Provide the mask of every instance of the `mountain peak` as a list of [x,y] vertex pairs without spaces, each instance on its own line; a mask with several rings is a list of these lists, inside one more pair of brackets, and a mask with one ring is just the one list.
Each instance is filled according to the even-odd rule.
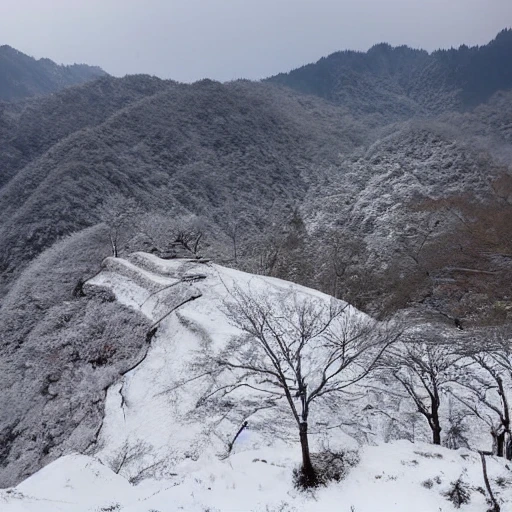
[[488,44],[492,45],[497,43],[500,44],[512,44],[512,28],[506,28],[498,33],[495,39]]
[[[495,39],[486,45],[477,47],[462,45],[458,49],[440,50],[430,53],[405,46],[394,47],[387,43],[376,44],[366,52],[337,52],[312,64],[268,78],[268,81],[281,84],[304,93],[313,94],[357,110],[361,109],[371,113],[386,113],[390,120],[403,118],[412,114],[425,113],[434,114],[453,109],[463,110],[486,101],[495,93],[512,87],[512,29],[505,29],[499,33]],[[397,94],[407,99],[406,103],[399,104],[395,112],[389,110],[389,104],[396,104]],[[373,98],[373,102],[368,102],[368,98]]]
[[38,60],[8,45],[1,45],[0,50],[0,101],[10,101],[22,99],[28,97],[52,93],[72,85],[77,85],[107,75],[100,67],[81,64],[76,64],[68,66],[59,65],[46,57]]

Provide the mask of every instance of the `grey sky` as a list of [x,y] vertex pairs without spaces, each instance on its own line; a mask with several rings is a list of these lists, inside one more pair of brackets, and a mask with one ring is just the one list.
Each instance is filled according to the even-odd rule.
[[405,44],[430,50],[466,44],[485,44],[504,28],[512,26],[512,0],[0,0],[0,44],[7,44],[37,58],[47,57],[60,63],[82,62],[101,66],[108,72],[115,75],[146,73],[182,81],[190,81],[206,77],[222,80],[237,78],[259,78],[294,68],[341,49],[365,50],[379,42],[388,42],[394,45]]

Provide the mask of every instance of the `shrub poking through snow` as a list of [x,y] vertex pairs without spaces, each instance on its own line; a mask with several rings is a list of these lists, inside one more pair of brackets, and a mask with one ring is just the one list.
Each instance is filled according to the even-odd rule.
[[414,451],[414,453],[422,457],[430,459],[442,459],[443,457],[443,455],[439,453],[433,452],[418,451]]
[[296,508],[287,503],[283,501],[282,502],[276,505],[271,506],[267,505],[265,509],[265,512],[298,512]]
[[460,508],[461,506],[470,502],[471,494],[469,485],[463,481],[460,476],[456,481],[451,483],[450,489],[443,494],[456,508]]
[[[358,452],[350,450],[338,452],[326,451],[311,454],[312,461],[317,477],[317,486],[324,485],[328,485],[331,481],[339,482],[345,478],[352,467],[356,466],[360,460]],[[294,470],[294,482],[297,488],[303,488],[301,477],[303,478],[300,468]]]
[[422,482],[422,486],[428,489],[431,489],[433,487],[434,483],[432,479],[428,479]]

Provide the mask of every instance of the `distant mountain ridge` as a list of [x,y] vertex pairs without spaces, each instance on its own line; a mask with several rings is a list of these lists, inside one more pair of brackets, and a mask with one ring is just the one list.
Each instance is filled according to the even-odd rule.
[[73,85],[78,85],[108,74],[99,67],[82,64],[64,65],[59,65],[47,58],[37,60],[7,45],[2,45],[0,49],[0,101],[14,101],[34,96],[52,93]]
[[304,93],[316,95],[335,103],[347,106],[362,113],[379,114],[390,120],[404,119],[419,114],[438,114],[448,110],[463,110],[485,102],[497,91],[510,89],[512,85],[512,29],[505,29],[491,42],[483,46],[470,48],[464,45],[457,49],[439,50],[432,53],[403,46],[393,47],[384,43],[376,45],[366,52],[340,51],[287,73],[281,73],[267,79],[268,82],[283,85]]

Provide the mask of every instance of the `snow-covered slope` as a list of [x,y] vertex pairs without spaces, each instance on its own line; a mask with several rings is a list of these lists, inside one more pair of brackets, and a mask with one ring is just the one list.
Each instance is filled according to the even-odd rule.
[[[228,320],[229,292],[234,286],[277,297],[288,289],[301,296],[314,297],[328,305],[332,299],[318,292],[275,279],[250,275],[208,263],[184,260],[161,260],[148,254],[136,253],[125,260],[108,258],[102,271],[85,286],[109,288],[120,302],[142,312],[153,323],[148,340],[150,346],[146,357],[108,390],[103,423],[95,456],[69,455],[49,465],[13,489],[0,492],[0,510],[8,512],[111,511],[139,512],[192,511],[324,511],[368,512],[453,511],[455,506],[444,496],[459,479],[468,490],[471,501],[460,510],[475,511],[486,510],[484,485],[478,454],[465,450],[454,451],[421,443],[403,441],[360,448],[360,460],[343,481],[306,495],[295,490],[292,483],[292,471],[300,462],[300,452],[295,425],[283,419],[279,411],[255,406],[253,415],[241,417],[235,404],[226,412],[195,407],[206,388],[198,368],[194,365],[199,350],[206,344],[214,349],[222,348],[238,331]],[[313,452],[328,443],[332,449],[358,450],[358,442],[348,434],[355,410],[359,411],[358,421],[379,441],[379,420],[364,416],[363,410],[375,397],[359,396],[356,409],[347,404],[343,427],[329,430],[329,435],[312,429],[311,442]],[[489,459],[489,475],[495,492],[504,503],[502,510],[512,510],[511,474],[500,459]],[[236,441],[228,458],[227,447],[239,428],[242,419],[249,420],[249,427]],[[350,308],[345,311],[360,319],[362,314]]]
[[[146,480],[138,485],[133,485],[101,464],[97,459],[78,455],[64,457],[46,467],[12,490],[0,491],[0,510],[7,512],[164,512],[177,511],[198,512],[215,511],[238,512],[243,511],[266,512],[450,512],[458,510],[447,497],[458,480],[467,492],[471,501],[458,509],[466,512],[480,512],[488,510],[478,455],[465,449],[455,451],[422,443],[414,444],[407,441],[362,447],[359,463],[342,482],[304,494],[293,488],[290,469],[299,462],[296,451],[272,447],[236,452],[227,461],[205,456],[196,461],[184,461],[176,466],[176,475],[160,481]],[[489,459],[488,474],[504,512],[512,510],[511,472],[498,459]]]
[[[225,456],[228,442],[233,438],[243,420],[248,420],[254,427],[245,432],[242,443],[253,449],[267,446],[270,438],[277,434],[283,443],[296,440],[296,427],[281,419],[278,411],[254,408],[254,415],[241,417],[236,407],[223,412],[196,410],[196,404],[208,387],[201,377],[208,368],[191,369],[203,344],[208,341],[212,350],[221,349],[239,331],[229,321],[224,311],[230,290],[235,286],[272,296],[291,290],[302,295],[313,296],[329,304],[331,298],[321,293],[280,280],[255,276],[212,264],[205,264],[184,260],[163,260],[144,253],[136,253],[130,260],[108,259],[105,264],[105,271],[89,282],[88,286],[102,286],[110,288],[121,302],[140,310],[149,317],[156,329],[147,358],[108,391],[104,421],[99,443],[102,448],[97,454],[98,458],[128,478],[138,480],[149,475],[166,476],[175,472],[175,463],[187,459],[195,460],[203,454]],[[275,432],[275,425],[279,423],[279,432]]]

